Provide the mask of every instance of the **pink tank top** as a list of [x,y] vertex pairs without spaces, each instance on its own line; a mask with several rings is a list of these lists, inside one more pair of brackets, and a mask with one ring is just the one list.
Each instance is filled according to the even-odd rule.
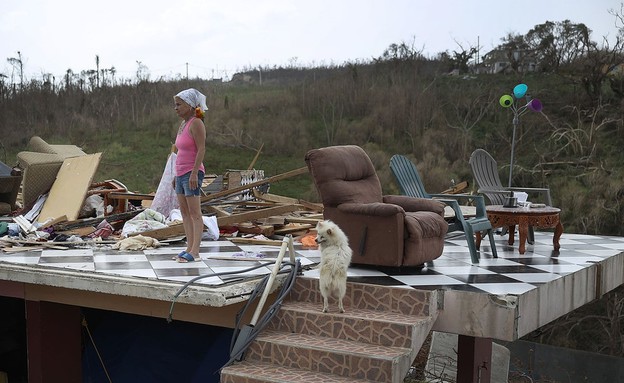
[[[175,167],[177,176],[180,176],[193,170],[194,165],[198,150],[194,140],[189,130],[190,125],[195,118],[194,117],[187,121],[181,133],[177,135],[175,143],[177,150],[176,165]],[[205,172],[205,168],[202,162],[198,170]]]

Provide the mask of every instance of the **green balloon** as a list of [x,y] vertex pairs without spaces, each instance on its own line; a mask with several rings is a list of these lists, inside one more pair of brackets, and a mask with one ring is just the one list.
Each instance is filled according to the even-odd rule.
[[510,107],[513,103],[513,99],[511,95],[504,95],[500,97],[499,102],[501,106],[506,108]]

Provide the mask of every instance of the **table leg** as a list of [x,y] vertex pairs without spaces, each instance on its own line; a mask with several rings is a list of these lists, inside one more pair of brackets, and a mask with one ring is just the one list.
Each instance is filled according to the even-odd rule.
[[509,234],[508,243],[509,245],[513,245],[514,243],[515,229],[515,225],[512,225],[508,226],[508,236]]
[[520,254],[524,254],[526,250],[526,242],[528,234],[528,222],[523,222],[518,225],[519,237],[519,252]]
[[477,249],[480,249],[481,237],[481,232],[479,231],[478,230],[475,234],[475,245]]
[[559,240],[563,232],[563,227],[560,221],[558,223],[555,228],[553,239],[553,244],[554,250],[559,251],[560,247]]

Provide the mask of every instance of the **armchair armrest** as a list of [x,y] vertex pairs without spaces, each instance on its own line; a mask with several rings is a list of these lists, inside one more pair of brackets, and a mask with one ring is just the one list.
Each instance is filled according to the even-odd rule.
[[338,205],[337,209],[342,213],[351,214],[361,215],[380,216],[392,216],[398,214],[403,214],[406,212],[402,207],[395,204],[377,202],[373,203],[364,204],[360,203],[346,203]]
[[431,194],[432,197],[447,204],[449,206],[455,211],[456,216],[463,217],[459,205],[459,201],[467,200],[468,202],[472,201],[475,205],[476,209],[476,216],[481,217],[486,216],[486,210],[484,197],[482,195],[464,194]]
[[383,202],[389,204],[393,204],[397,205],[401,207],[406,211],[410,212],[421,211],[431,211],[444,216],[444,205],[442,202],[427,198],[421,198],[413,197],[402,195],[387,195],[383,197]]

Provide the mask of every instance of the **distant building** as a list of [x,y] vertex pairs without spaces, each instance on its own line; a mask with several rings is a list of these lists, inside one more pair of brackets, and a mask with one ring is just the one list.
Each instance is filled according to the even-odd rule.
[[482,63],[484,70],[480,70],[479,73],[489,73],[494,74],[498,73],[527,72],[535,72],[538,66],[535,58],[533,54],[530,50],[517,50],[512,53],[510,58],[507,51],[500,48],[497,48],[484,55]]

